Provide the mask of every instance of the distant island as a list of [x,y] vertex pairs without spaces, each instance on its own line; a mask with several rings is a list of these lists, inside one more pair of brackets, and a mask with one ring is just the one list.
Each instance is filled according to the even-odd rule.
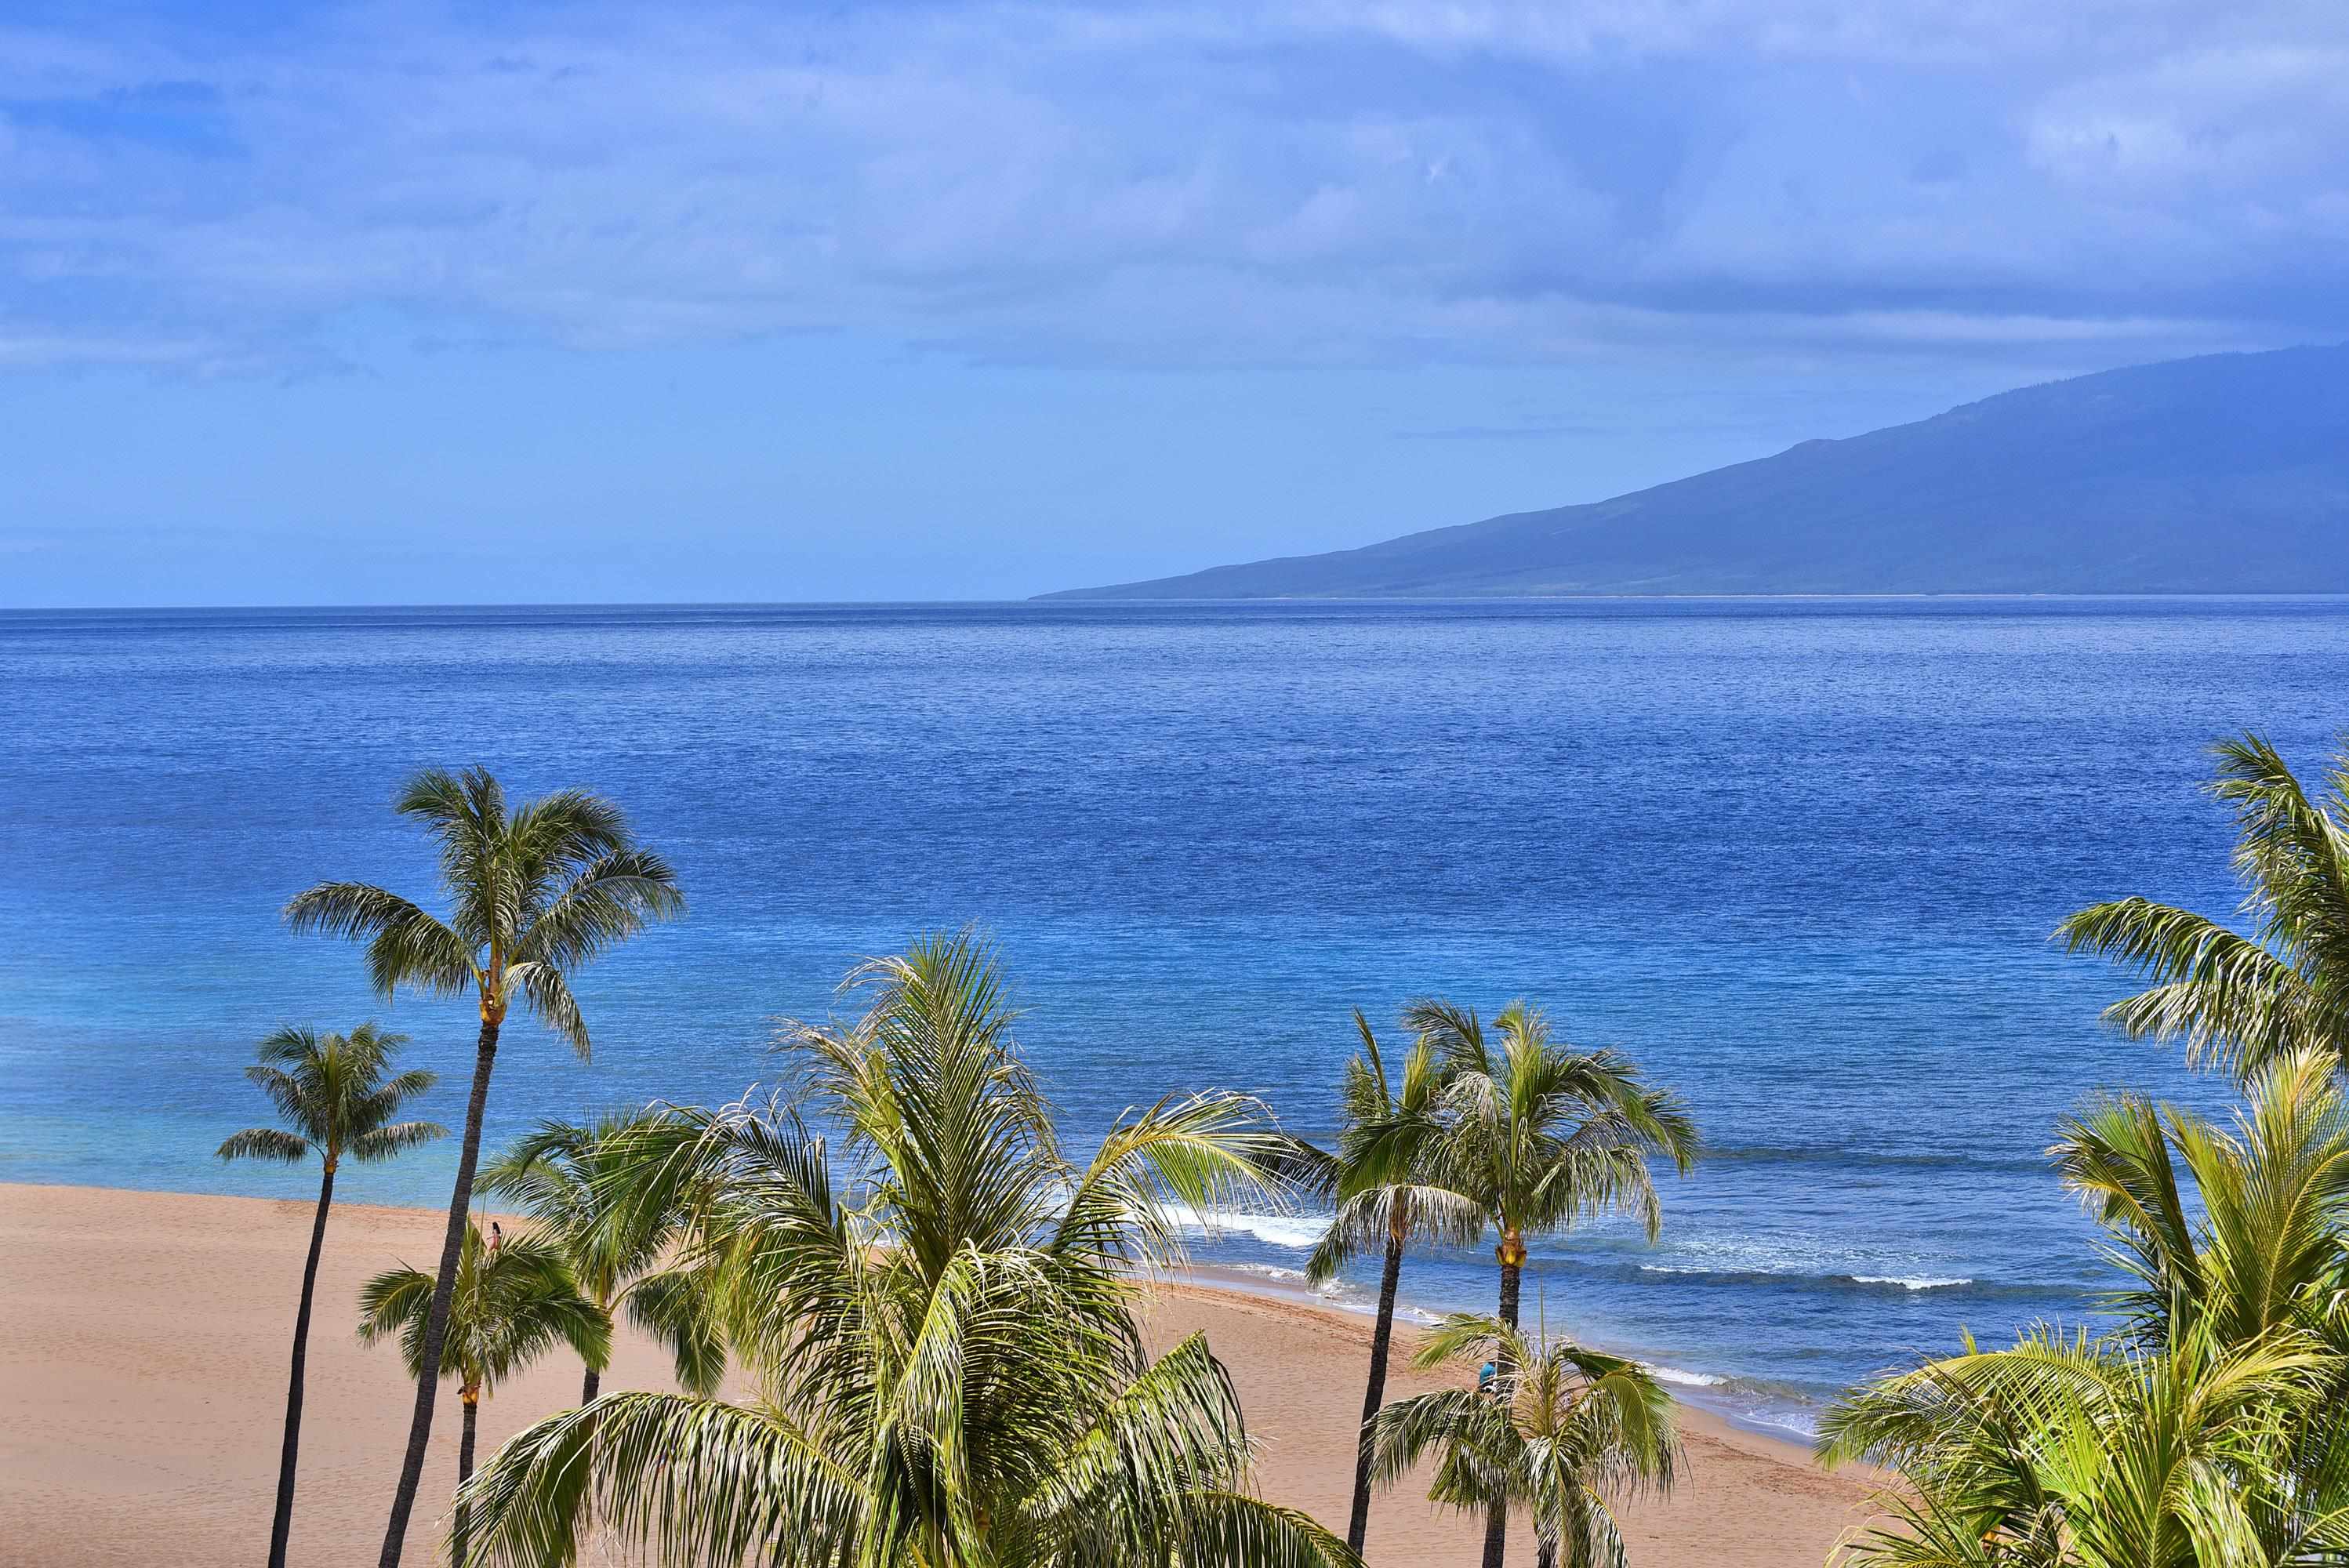
[[1598,594],[2028,593],[2349,593],[2349,345],[2205,356],[2124,368],[2007,392],[1919,421],[1844,439],[1810,439],[1781,453],[1608,500],[1429,530],[1351,550],[1219,566],[1183,576],[1044,594],[1046,599],[1222,599]]

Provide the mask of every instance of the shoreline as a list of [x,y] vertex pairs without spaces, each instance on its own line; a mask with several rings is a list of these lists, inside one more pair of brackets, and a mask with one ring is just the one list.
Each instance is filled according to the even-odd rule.
[[[80,1568],[167,1561],[185,1568],[242,1568],[265,1542],[281,1435],[289,1336],[315,1202],[0,1182],[0,1245],[16,1264],[0,1282],[0,1536],[10,1568]],[[435,1256],[444,1216],[431,1210],[338,1203],[329,1221],[311,1342],[292,1564],[346,1563],[375,1550],[412,1390],[393,1352],[356,1343],[357,1284],[382,1266]],[[1203,1331],[1240,1391],[1259,1453],[1259,1490],[1342,1531],[1350,1498],[1370,1321],[1343,1310],[1181,1277],[1152,1283],[1139,1316],[1154,1349]],[[1631,1501],[1618,1515],[1641,1568],[1814,1568],[1860,1514],[1869,1479],[1819,1471],[1804,1449],[1682,1405],[1688,1476],[1669,1499]],[[1466,1568],[1479,1557],[1480,1522],[1435,1510],[1408,1484],[1373,1501],[1368,1562]],[[525,1424],[577,1402],[579,1365],[557,1354],[510,1379],[481,1408],[484,1456]],[[434,1550],[452,1485],[458,1426],[452,1406],[436,1428],[409,1551]],[[663,1354],[624,1324],[605,1387],[668,1388]],[[1388,1397],[1444,1386],[1397,1358]]]
[[[1366,1355],[1376,1307],[1340,1301],[1303,1284],[1301,1272],[1265,1265],[1194,1262],[1153,1288],[1199,1291],[1227,1298],[1259,1300],[1288,1307],[1355,1332]],[[1682,1413],[1697,1413],[1730,1429],[1784,1449],[1789,1462],[1811,1463],[1809,1434],[1785,1422],[1773,1422],[1723,1404],[1710,1391],[1730,1380],[1643,1360],[1641,1364],[1670,1388]],[[1398,1351],[1407,1336],[1440,1320],[1428,1309],[1399,1300],[1396,1316]],[[1611,1349],[1615,1347],[1595,1343],[1593,1348]],[[1297,1274],[1296,1284],[1280,1276]]]

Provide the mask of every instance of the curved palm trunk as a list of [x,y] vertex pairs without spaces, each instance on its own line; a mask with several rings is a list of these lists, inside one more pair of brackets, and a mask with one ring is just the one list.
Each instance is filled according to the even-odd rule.
[[424,1463],[431,1429],[454,1281],[465,1235],[486,1101],[500,1031],[499,1024],[485,1018],[481,1025],[455,1186],[449,1211],[448,1226],[419,1353],[418,1390],[403,1465],[379,1558],[379,1568],[398,1568]]
[[[1522,1236],[1515,1231],[1506,1232],[1499,1253],[1501,1268],[1498,1316],[1511,1329],[1518,1327],[1521,1273],[1526,1255]],[[1484,1568],[1504,1568],[1508,1507],[1505,1501],[1493,1503],[1488,1513],[1483,1559]],[[1506,1400],[1512,1396],[1515,1368],[1505,1349],[1496,1356],[1495,1397]]]
[[268,1559],[269,1568],[285,1568],[295,1487],[299,1439],[304,1400],[307,1338],[312,1315],[316,1275],[336,1177],[336,1165],[329,1160],[325,1165],[302,1284],[294,1338],[281,1460]]
[[1392,1343],[1393,1317],[1406,1233],[1405,1216],[1399,1198],[1392,1200],[1390,1222],[1358,1449],[1353,1496],[1347,1539],[1350,1551],[1359,1559],[1366,1535],[1374,1446],[1371,1424],[1381,1407]]
[[[470,1389],[462,1395],[462,1423],[458,1463],[460,1490],[469,1481],[473,1472],[477,1435],[478,1395]],[[469,1508],[460,1502],[455,1510],[453,1527],[452,1568],[465,1568],[470,1559],[470,1531]]]

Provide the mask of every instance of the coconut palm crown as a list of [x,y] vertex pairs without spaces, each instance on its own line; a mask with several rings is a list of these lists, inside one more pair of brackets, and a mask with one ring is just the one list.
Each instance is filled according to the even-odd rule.
[[2270,1060],[2307,1049],[2320,1050],[2341,1070],[2349,1069],[2349,742],[2335,754],[2322,797],[2313,799],[2272,746],[2255,734],[2215,746],[2218,769],[2209,790],[2235,812],[2237,838],[2232,864],[2245,891],[2238,913],[2251,929],[2247,935],[2196,913],[2137,896],[2085,908],[2062,922],[2055,934],[2069,951],[2099,954],[2138,974],[2152,984],[2106,1010],[2106,1020],[2132,1037],[2183,1042],[2190,1061],[2248,1074]]
[[291,927],[361,942],[373,985],[387,996],[404,989],[473,998],[479,1016],[475,1062],[442,1250],[422,1333],[415,1407],[378,1564],[398,1568],[430,1435],[449,1307],[469,1212],[491,1078],[502,1025],[517,1002],[585,1057],[589,1034],[570,987],[569,975],[654,921],[680,913],[683,904],[667,861],[635,843],[616,807],[585,791],[564,789],[510,809],[497,779],[478,766],[457,774],[435,768],[418,774],[397,795],[394,810],[421,825],[437,842],[446,918],[381,887],[352,881],[323,883],[292,899],[283,913]]
[[633,1134],[647,1171],[629,1182],[649,1203],[689,1205],[697,1253],[713,1267],[727,1338],[759,1392],[745,1403],[653,1392],[617,1392],[523,1431],[464,1490],[486,1563],[543,1568],[577,1562],[591,1518],[611,1548],[673,1564],[1073,1568],[1078,1564],[1352,1564],[1352,1553],[1307,1517],[1257,1500],[1247,1488],[1251,1451],[1236,1390],[1200,1336],[1153,1359],[1140,1342],[1134,1274],[1179,1259],[1184,1224],[1266,1191],[1282,1150],[1254,1102],[1219,1093],[1163,1102],[1117,1119],[1085,1161],[1064,1155],[1054,1119],[1010,1038],[1011,1014],[991,952],[967,934],[929,940],[851,976],[871,1005],[856,1023],[788,1031],[798,1079],[791,1095],[679,1114]]
[[1563,1337],[1531,1337],[1493,1317],[1460,1314],[1437,1326],[1414,1361],[1423,1370],[1487,1357],[1517,1368],[1506,1391],[1438,1390],[1398,1401],[1381,1411],[1374,1424],[1379,1480],[1392,1485],[1432,1453],[1438,1456],[1433,1497],[1455,1507],[1519,1505],[1532,1516],[1539,1568],[1624,1568],[1628,1554],[1612,1508],[1636,1496],[1669,1491],[1682,1460],[1671,1398],[1654,1376],[1636,1361],[1588,1349]]
[[[707,1302],[705,1270],[659,1267],[683,1237],[683,1214],[678,1207],[647,1208],[628,1191],[630,1134],[661,1113],[647,1112],[632,1117],[605,1117],[588,1124],[545,1120],[480,1171],[480,1189],[517,1203],[562,1251],[582,1292],[608,1315],[625,1305],[632,1323],[670,1347],[679,1385],[695,1393],[713,1393],[725,1372],[725,1349]],[[601,1368],[592,1363],[585,1367],[580,1404],[592,1402],[599,1393]]]
[[290,1535],[305,1394],[306,1350],[316,1278],[336,1175],[345,1158],[364,1163],[380,1161],[447,1134],[446,1129],[429,1121],[395,1119],[408,1101],[430,1088],[437,1076],[421,1068],[385,1077],[406,1037],[379,1029],[370,1021],[342,1036],[288,1026],[265,1037],[245,1076],[274,1104],[285,1126],[247,1129],[228,1138],[216,1151],[222,1160],[255,1159],[292,1163],[317,1156],[322,1174],[297,1310],[268,1568],[284,1568]]
[[1383,1050],[1365,1015],[1357,1007],[1352,1016],[1361,1048],[1347,1064],[1340,1085],[1339,1148],[1322,1168],[1319,1183],[1336,1202],[1336,1212],[1308,1262],[1308,1277],[1317,1284],[1333,1278],[1352,1259],[1375,1253],[1382,1261],[1348,1532],[1348,1546],[1358,1554],[1363,1550],[1373,1478],[1372,1421],[1383,1402],[1402,1261],[1411,1244],[1472,1243],[1485,1229],[1485,1212],[1471,1200],[1425,1180],[1428,1156],[1444,1130],[1438,1115],[1440,1090],[1433,1053],[1423,1040],[1404,1055],[1398,1082],[1391,1079]]

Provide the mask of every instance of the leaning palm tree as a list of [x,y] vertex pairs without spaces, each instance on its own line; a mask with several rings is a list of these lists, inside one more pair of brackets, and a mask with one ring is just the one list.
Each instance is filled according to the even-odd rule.
[[[1405,1019],[1438,1057],[1446,1131],[1430,1152],[1431,1181],[1472,1200],[1498,1237],[1498,1322],[1516,1329],[1527,1236],[1567,1229],[1584,1217],[1609,1212],[1637,1215],[1652,1241],[1661,1227],[1661,1211],[1648,1162],[1651,1154],[1664,1156],[1684,1172],[1694,1161],[1698,1142],[1693,1122],[1675,1095],[1642,1085],[1637,1067],[1615,1050],[1580,1050],[1556,1041],[1543,1013],[1520,1000],[1495,1016],[1490,1037],[1475,1011],[1441,1001],[1423,1001],[1406,1009]],[[1487,1521],[1484,1568],[1500,1568],[1506,1549],[1506,1505],[1496,1501]],[[1504,1342],[1496,1365],[1503,1398],[1515,1374]]]
[[290,1533],[305,1391],[306,1348],[317,1270],[337,1171],[343,1159],[373,1163],[446,1135],[447,1129],[427,1121],[394,1121],[406,1102],[431,1088],[436,1075],[420,1069],[384,1076],[405,1037],[378,1029],[370,1021],[343,1036],[292,1027],[278,1030],[261,1042],[258,1059],[245,1073],[275,1106],[286,1127],[249,1129],[227,1139],[216,1151],[222,1160],[258,1159],[294,1163],[316,1154],[321,1162],[321,1180],[297,1309],[268,1568],[284,1568]]
[[[628,1134],[659,1113],[646,1112],[631,1118],[605,1117],[590,1125],[546,1120],[480,1171],[479,1189],[519,1204],[560,1247],[581,1290],[609,1317],[625,1305],[633,1323],[670,1347],[679,1385],[694,1393],[713,1393],[724,1373],[724,1352],[708,1301],[703,1270],[658,1267],[683,1238],[682,1213],[677,1206],[650,1211],[634,1202],[626,1186]],[[591,1361],[585,1369],[580,1405],[592,1403],[599,1393],[601,1368]]]
[[421,1339],[416,1403],[378,1565],[398,1568],[429,1439],[450,1299],[467,1222],[492,1071],[502,1026],[517,1001],[586,1057],[589,1037],[569,985],[569,975],[654,920],[672,917],[683,909],[671,870],[660,857],[636,845],[617,808],[582,790],[562,790],[509,810],[502,790],[489,772],[476,766],[460,775],[436,769],[419,773],[396,798],[394,810],[420,823],[438,843],[446,920],[383,888],[358,882],[325,882],[295,897],[284,912],[292,927],[363,942],[371,981],[387,996],[403,989],[474,998],[480,1021],[473,1074],[442,1251]]
[[519,1433],[462,1491],[486,1563],[553,1568],[578,1561],[591,1518],[618,1550],[673,1563],[1036,1568],[1352,1564],[1352,1553],[1309,1519],[1248,1491],[1250,1448],[1234,1386],[1200,1336],[1152,1360],[1140,1342],[1134,1274],[1179,1259],[1184,1222],[1264,1195],[1284,1150],[1253,1101],[1218,1093],[1162,1102],[1113,1122],[1089,1161],[1064,1156],[1054,1118],[1010,1037],[1011,1016],[991,953],[967,935],[926,941],[853,975],[872,1004],[857,1023],[787,1032],[800,1074],[792,1095],[676,1114],[631,1133],[642,1168],[627,1183],[649,1203],[689,1205],[698,1255],[714,1270],[727,1338],[759,1391],[749,1403],[653,1392],[616,1392]]
[[2195,913],[2136,896],[2095,905],[2064,919],[2055,933],[2069,951],[2106,955],[2152,982],[2148,988],[2107,1008],[2106,1020],[2133,1037],[2183,1041],[2190,1061],[2249,1073],[2266,1061],[2308,1048],[2322,1050],[2340,1070],[2349,1071],[2349,741],[2336,754],[2323,798],[2313,800],[2271,745],[2255,734],[2217,745],[2218,771],[2209,792],[2233,809],[2238,836],[2232,862],[2245,892],[2238,912],[2251,929],[2246,935]]
[[[457,1473],[460,1493],[454,1517],[451,1562],[459,1568],[470,1563],[468,1522],[460,1490],[473,1473],[479,1404],[503,1380],[559,1343],[567,1344],[593,1366],[602,1366],[610,1350],[610,1318],[575,1285],[560,1247],[537,1235],[519,1234],[488,1246],[477,1226],[468,1226],[443,1342],[443,1374],[456,1378],[463,1410]],[[366,1344],[396,1333],[411,1375],[422,1376],[424,1342],[435,1284],[433,1276],[402,1266],[377,1274],[362,1288],[360,1338]]]
[[1382,1484],[1393,1484],[1432,1452],[1438,1456],[1433,1497],[1455,1507],[1523,1506],[1533,1521],[1541,1568],[1623,1568],[1627,1555],[1612,1507],[1634,1495],[1670,1490],[1681,1460],[1671,1397],[1637,1361],[1592,1351],[1563,1338],[1531,1339],[1496,1318],[1455,1315],[1432,1335],[1414,1363],[1424,1369],[1487,1356],[1519,1368],[1512,1387],[1504,1393],[1450,1389],[1418,1395],[1383,1408],[1375,1420],[1378,1475]]
[[1366,1016],[1358,1007],[1352,1015],[1362,1049],[1347,1063],[1340,1095],[1340,1125],[1336,1155],[1329,1161],[1325,1181],[1337,1202],[1337,1211],[1307,1264],[1312,1283],[1325,1283],[1353,1259],[1376,1249],[1382,1253],[1382,1263],[1348,1532],[1348,1547],[1359,1555],[1363,1550],[1371,1491],[1374,1447],[1371,1423],[1382,1406],[1404,1251],[1414,1242],[1468,1243],[1483,1233],[1485,1214],[1470,1199],[1425,1181],[1429,1152],[1444,1129],[1437,1114],[1439,1089],[1433,1054],[1425,1042],[1414,1046],[1402,1061],[1400,1086],[1391,1083],[1383,1052]]

